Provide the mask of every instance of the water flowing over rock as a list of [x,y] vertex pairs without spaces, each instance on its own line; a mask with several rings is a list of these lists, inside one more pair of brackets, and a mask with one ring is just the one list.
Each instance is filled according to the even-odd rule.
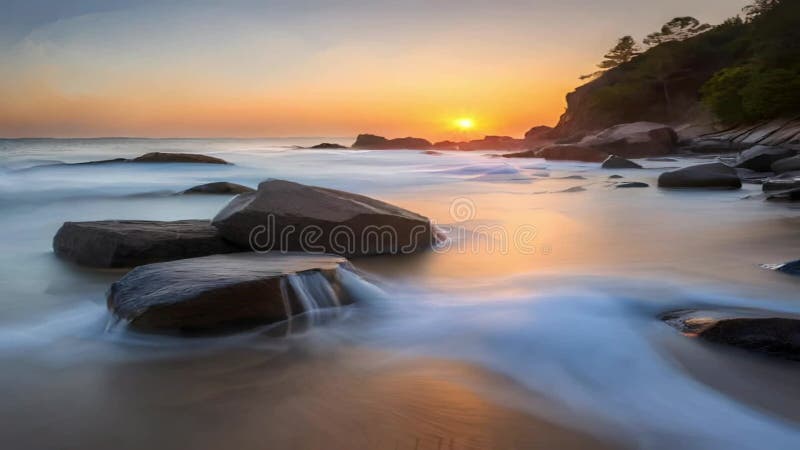
[[706,188],[729,189],[741,189],[742,183],[735,169],[721,163],[709,163],[684,168],[673,171],[663,173],[659,176],[658,181],[659,187],[668,188]]
[[641,169],[642,166],[632,161],[612,155],[602,162],[601,167],[605,169]]
[[425,217],[390,204],[364,196],[341,191],[280,180],[268,180],[260,184],[256,192],[239,195],[217,214],[213,221],[223,237],[243,248],[271,249],[275,250],[321,252],[349,256],[384,254],[409,253],[429,248],[433,238],[430,221]]
[[772,317],[766,313],[755,315],[740,315],[733,313],[710,311],[679,311],[665,315],[661,318],[671,326],[689,336],[698,337],[710,342],[728,345],[767,355],[794,360],[800,360],[800,318]]
[[60,257],[84,266],[107,268],[116,268],[129,267],[156,262],[234,252],[239,250],[222,239],[216,229],[206,220],[187,220],[168,222],[128,220],[108,220],[88,222],[65,222],[54,237],[53,246],[55,253]]
[[195,186],[182,192],[182,194],[225,194],[227,195],[254,192],[255,190],[249,187],[235,183],[227,182],[214,182],[201,185]]
[[112,285],[107,296],[108,306],[115,316],[126,321],[134,328],[149,331],[174,332],[222,332],[282,321],[303,313],[313,314],[324,308],[335,308],[352,302],[341,286],[338,272],[346,262],[343,258],[327,255],[246,253],[233,255],[218,255],[145,265],[135,268]]

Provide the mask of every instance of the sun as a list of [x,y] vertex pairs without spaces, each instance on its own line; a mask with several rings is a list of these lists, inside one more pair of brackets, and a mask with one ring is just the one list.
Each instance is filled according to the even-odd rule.
[[466,117],[455,119],[454,123],[457,128],[463,131],[466,131],[474,128],[475,124],[474,119]]

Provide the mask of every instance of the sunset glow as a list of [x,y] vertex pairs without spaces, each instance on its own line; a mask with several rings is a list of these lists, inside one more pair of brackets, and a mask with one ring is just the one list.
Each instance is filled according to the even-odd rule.
[[460,119],[456,119],[455,124],[457,128],[463,131],[467,131],[472,129],[475,125],[474,120],[470,118],[458,118]]

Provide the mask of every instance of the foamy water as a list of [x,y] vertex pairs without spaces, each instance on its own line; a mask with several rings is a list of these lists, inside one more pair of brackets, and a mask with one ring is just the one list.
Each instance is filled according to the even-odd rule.
[[[469,448],[522,448],[539,437],[526,435],[527,420],[552,424],[538,435],[572,433],[615,446],[646,448],[796,448],[800,446],[795,399],[800,391],[796,367],[689,340],[657,320],[660,313],[681,308],[751,307],[798,313],[797,280],[759,267],[799,257],[798,210],[745,197],[761,188],[749,184],[741,191],[710,192],[662,191],[653,186],[662,169],[699,161],[641,162],[649,169],[605,171],[592,164],[501,159],[485,152],[427,155],[414,151],[297,150],[291,147],[332,140],[166,140],[0,141],[0,392],[3,396],[1,435],[16,447],[105,447],[117,432],[119,447],[191,445],[210,449],[224,442],[247,448],[353,448],[354,435],[377,439],[361,448]],[[69,220],[138,219],[170,220],[211,218],[230,196],[177,196],[172,193],[206,182],[229,181],[254,186],[265,178],[280,178],[371,195],[429,216],[450,235],[450,247],[418,255],[352,260],[357,272],[342,273],[344,288],[359,301],[333,317],[315,318],[317,326],[295,324],[291,333],[282,325],[219,338],[185,339],[140,335],[114,325],[105,308],[105,291],[123,272],[85,270],[54,258],[50,240],[62,222]],[[51,164],[136,156],[153,150],[206,153],[231,161],[232,167],[188,164],[73,166]],[[312,304],[331,307],[336,301],[319,283],[298,278],[289,281]],[[652,184],[649,189],[615,189],[610,174]],[[527,229],[535,231],[524,249],[502,238]],[[496,234],[475,240],[486,229]]]

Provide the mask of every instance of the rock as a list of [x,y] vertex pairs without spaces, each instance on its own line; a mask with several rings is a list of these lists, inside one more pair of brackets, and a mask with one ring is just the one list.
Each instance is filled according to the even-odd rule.
[[429,248],[432,242],[432,229],[429,219],[420,215],[368,197],[336,190],[312,186],[281,180],[266,180],[259,185],[257,192],[238,195],[216,215],[213,222],[224,238],[243,248],[322,252],[350,256],[356,256],[390,253],[408,253]]
[[420,152],[427,155],[436,156],[441,156],[442,154],[441,152],[432,150],[428,150]]
[[649,184],[642,182],[625,182],[621,183],[617,183],[616,188],[645,188],[649,187]]
[[239,184],[227,182],[214,182],[201,185],[195,186],[182,192],[182,194],[221,194],[232,195],[251,192],[254,192],[254,189]]
[[788,158],[796,155],[795,151],[779,147],[775,147],[758,145],[742,152],[737,159],[736,168],[744,168],[760,172],[770,172],[772,164],[782,159]]
[[717,153],[726,153],[742,151],[750,147],[750,145],[734,143],[730,141],[702,138],[690,140],[688,144],[682,146],[681,150],[702,154]]
[[324,307],[332,307],[351,303],[338,282],[337,268],[347,262],[342,258],[326,255],[288,254],[248,254],[219,255],[152,264],[136,267],[112,285],[107,295],[108,306],[115,316],[129,322],[130,326],[144,331],[178,332],[221,332],[281,321],[295,315]]
[[424,139],[411,137],[393,139],[389,140],[384,137],[368,134],[360,134],[351,148],[368,149],[428,149],[432,148],[432,144],[428,141]]
[[779,174],[792,171],[800,171],[800,155],[796,155],[791,157],[780,159],[772,163],[770,167],[771,171]]
[[800,260],[794,261],[782,264],[766,264],[761,267],[777,271],[787,274],[796,276],[800,276]]
[[238,250],[223,240],[215,228],[206,220],[186,220],[169,222],[125,220],[120,221],[109,220],[89,222],[65,222],[54,237],[53,246],[56,255],[79,264],[92,267],[113,268],[131,267],[156,262],[233,252]]
[[586,191],[585,187],[579,186],[575,186],[562,190],[554,192],[557,193],[574,193]]
[[482,139],[459,143],[458,147],[461,150],[469,151],[486,150],[518,150],[526,148],[526,144],[524,140],[517,139],[507,136],[486,136]]
[[589,135],[581,140],[578,145],[596,149],[625,158],[637,158],[651,156],[661,156],[675,152],[677,141],[677,134],[671,127],[661,124],[649,122],[635,122],[613,126],[593,135]]
[[740,168],[736,168],[737,173],[743,183],[757,184],[761,184],[775,175],[771,172],[758,172],[748,169]]
[[762,189],[764,192],[775,191],[782,191],[800,188],[800,178],[789,178],[785,179],[777,178],[770,178],[762,183]]
[[794,360],[800,360],[800,322],[797,318],[771,317],[765,312],[763,316],[752,314],[741,316],[723,312],[707,311],[678,311],[662,316],[662,320],[687,335],[693,337],[698,337],[710,342],[728,345],[771,356]]
[[523,141],[528,148],[532,148],[541,147],[542,145],[553,141],[555,137],[553,134],[553,128],[544,125],[540,125],[532,128],[526,132]]
[[775,191],[769,191],[766,196],[766,200],[777,200],[792,201],[796,201],[800,200],[800,188],[790,188],[790,189]]
[[659,187],[668,188],[708,188],[731,189],[741,189],[742,183],[737,174],[736,170],[722,163],[707,163],[688,167],[668,172],[663,173],[659,176],[658,181]]
[[614,174],[616,175],[611,175],[607,178],[612,179],[620,179],[624,178],[623,176]]
[[672,158],[659,158],[655,157],[657,158],[647,158],[647,161],[660,162],[676,162],[679,160]]
[[222,159],[206,155],[183,153],[173,153],[151,152],[128,161],[136,163],[194,163],[217,164],[230,164]]
[[609,156],[607,153],[591,148],[574,145],[564,144],[560,145],[553,145],[545,147],[539,150],[531,150],[523,152],[502,155],[503,157],[510,158],[544,158],[548,160],[569,160],[587,162],[602,162]]
[[602,163],[601,168],[608,169],[640,169],[643,167],[636,163],[626,159],[613,155],[611,155]]
[[457,142],[446,140],[447,141],[442,141],[434,143],[431,147],[438,150],[459,150],[459,143]]
[[321,143],[310,147],[308,148],[313,149],[347,149],[348,147],[339,144],[333,143]]

